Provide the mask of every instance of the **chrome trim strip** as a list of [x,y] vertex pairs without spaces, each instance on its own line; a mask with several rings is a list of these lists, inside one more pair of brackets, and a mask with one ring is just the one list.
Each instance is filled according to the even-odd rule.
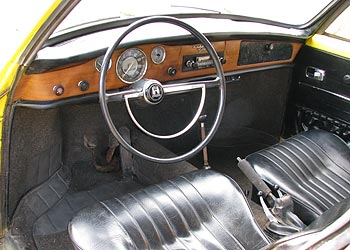
[[335,93],[328,90],[323,89],[309,84],[303,82],[299,82],[299,85],[303,85],[311,88],[328,94],[336,97],[348,102],[350,102],[350,97],[345,96],[340,94]]

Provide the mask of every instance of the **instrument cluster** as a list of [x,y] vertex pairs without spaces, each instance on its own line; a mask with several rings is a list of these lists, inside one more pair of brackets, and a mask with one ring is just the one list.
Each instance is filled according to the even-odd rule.
[[[121,81],[127,84],[132,84],[142,79],[146,73],[148,64],[147,57],[144,51],[138,48],[129,48],[119,55],[117,59],[116,66],[115,70],[116,74]],[[161,46],[157,46],[152,49],[150,56],[151,59],[154,64],[160,64],[165,61],[166,53],[165,48]],[[103,56],[97,58],[95,62],[95,67],[100,73],[103,61]],[[110,61],[108,69],[111,69],[112,62]]]

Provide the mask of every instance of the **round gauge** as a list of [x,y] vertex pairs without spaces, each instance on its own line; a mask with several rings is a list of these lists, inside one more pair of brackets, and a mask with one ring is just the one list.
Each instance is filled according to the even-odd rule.
[[[104,57],[105,56],[102,56],[98,57],[95,61],[95,67],[98,72],[101,72],[102,65]],[[112,64],[112,60],[110,60],[109,63],[108,70],[111,68]]]
[[162,46],[158,46],[154,48],[153,49],[151,53],[151,58],[153,62],[153,63],[157,64],[161,64],[165,59],[166,54],[165,50]]
[[118,58],[116,66],[116,72],[119,78],[124,82],[128,84],[131,84],[136,82],[142,78],[145,74],[147,69],[147,59],[145,53],[141,50],[137,48],[130,48],[132,49],[128,49],[121,54]]

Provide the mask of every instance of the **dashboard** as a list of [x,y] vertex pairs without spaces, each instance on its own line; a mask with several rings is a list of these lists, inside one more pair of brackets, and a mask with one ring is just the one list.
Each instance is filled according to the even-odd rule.
[[[212,62],[202,44],[190,44],[180,45],[153,43],[151,44],[137,45],[127,48],[119,49],[114,52],[108,67],[106,85],[108,90],[113,90],[124,87],[134,83],[143,78],[155,79],[163,83],[188,78],[205,76],[215,74],[215,70],[212,66]],[[75,65],[69,65],[65,68],[57,69],[47,72],[24,75],[18,84],[14,96],[13,101],[52,101],[94,93],[98,93],[100,72],[103,59],[103,55]],[[240,39],[211,42],[217,52],[225,73],[254,68],[263,67],[293,62],[296,55],[304,43],[295,41],[258,40],[250,39]]]

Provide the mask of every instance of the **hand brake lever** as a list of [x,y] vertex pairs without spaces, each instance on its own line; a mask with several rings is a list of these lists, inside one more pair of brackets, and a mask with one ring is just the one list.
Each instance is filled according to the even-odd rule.
[[238,166],[240,169],[254,186],[258,189],[257,190],[261,192],[261,196],[266,199],[269,196],[274,200],[277,198],[273,195],[271,190],[267,185],[255,171],[247,160],[243,159],[243,160],[239,157],[237,157],[238,162]]
[[[268,230],[278,235],[284,235],[295,232],[299,231],[307,226],[293,213],[294,204],[290,196],[286,194],[282,194],[277,185],[274,186],[279,196],[278,198],[274,195],[269,187],[261,178],[256,172],[247,160],[238,157],[238,166],[241,170],[246,176],[252,184],[256,187],[258,191],[258,195],[264,212],[269,221],[267,227]],[[268,207],[264,199],[270,201],[271,208]]]

